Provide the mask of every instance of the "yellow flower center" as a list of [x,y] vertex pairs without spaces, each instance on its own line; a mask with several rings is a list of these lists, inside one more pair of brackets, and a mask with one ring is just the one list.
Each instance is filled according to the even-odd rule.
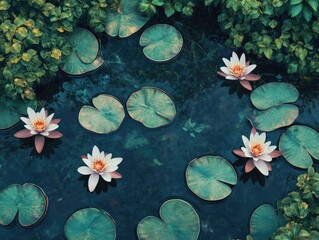
[[32,124],[34,129],[38,132],[41,132],[45,130],[46,126],[46,124],[45,119],[41,118],[38,118],[34,120]]
[[250,150],[253,155],[254,156],[258,156],[262,154],[264,149],[263,150],[263,145],[260,143],[253,143],[251,148]]
[[242,76],[244,73],[245,66],[243,66],[239,64],[232,66],[230,69],[232,73],[236,76]]
[[92,169],[99,173],[104,171],[106,167],[106,163],[103,160],[97,159],[93,161],[92,165]]

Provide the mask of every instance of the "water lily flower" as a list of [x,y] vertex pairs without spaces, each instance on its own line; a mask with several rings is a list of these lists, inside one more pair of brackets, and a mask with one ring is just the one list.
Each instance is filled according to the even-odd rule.
[[244,53],[241,55],[240,60],[238,56],[234,51],[230,60],[229,60],[225,58],[222,59],[226,66],[227,67],[221,67],[219,71],[217,73],[222,76],[229,80],[239,80],[240,84],[245,88],[252,91],[252,87],[249,81],[256,81],[260,79],[260,76],[251,73],[256,67],[258,65],[254,64],[250,65],[249,61],[246,62],[246,58]]
[[272,168],[269,163],[275,158],[282,154],[280,151],[276,150],[276,146],[270,146],[271,141],[265,142],[266,138],[266,133],[258,133],[255,128],[252,128],[249,140],[246,136],[242,135],[242,139],[245,146],[240,149],[233,150],[233,153],[241,157],[248,158],[252,158],[247,161],[245,168],[245,172],[247,173],[251,171],[256,167],[263,175],[268,176]]
[[119,157],[115,158],[112,158],[112,153],[104,153],[104,151],[100,152],[97,146],[93,147],[92,155],[88,154],[81,157],[84,162],[88,166],[83,166],[78,168],[77,170],[80,174],[85,175],[90,175],[88,182],[88,187],[90,192],[94,191],[98,183],[100,175],[106,182],[111,182],[112,178],[117,179],[122,178],[122,175],[115,170],[119,169],[117,165],[121,163],[123,159]]
[[58,124],[62,119],[53,119],[54,113],[48,116],[47,117],[47,112],[43,107],[40,112],[35,112],[32,108],[28,107],[27,110],[28,118],[24,117],[19,118],[25,123],[24,127],[27,129],[20,130],[13,135],[18,138],[26,138],[30,137],[35,136],[35,147],[38,153],[41,153],[43,149],[45,141],[45,137],[52,138],[59,138],[64,136],[59,132],[55,130],[59,127]]

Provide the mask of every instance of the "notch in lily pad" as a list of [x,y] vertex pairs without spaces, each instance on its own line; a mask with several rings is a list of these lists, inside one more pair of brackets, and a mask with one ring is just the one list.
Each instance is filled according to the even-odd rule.
[[160,218],[152,216],[148,216],[140,221],[137,227],[137,234],[139,240],[162,240],[166,239],[183,240],[197,240],[199,236],[200,230],[200,220],[198,215],[193,207],[187,202],[183,200],[179,199],[170,199],[162,204],[160,208]]
[[72,214],[67,220],[64,226],[64,231],[65,235],[68,240],[99,240],[103,239],[108,240],[116,240],[116,231],[115,222],[111,216],[106,212],[104,210],[100,210],[95,208],[85,208],[80,210],[79,210]]
[[45,215],[47,210],[48,204],[48,199],[44,192],[41,188],[36,185],[29,183],[27,183],[22,185],[18,184],[13,184],[7,187],[0,192],[0,224],[3,226],[7,226],[13,222],[17,218],[18,222],[24,227],[28,227],[33,225],[41,221]]
[[296,167],[306,169],[312,166],[313,162],[312,157],[319,161],[319,133],[310,127],[299,125],[289,127],[286,132],[282,134],[279,144],[279,148],[282,153],[283,157],[292,165]]
[[101,134],[106,134],[114,131],[118,129],[123,121],[125,116],[124,108],[120,101],[113,96],[105,94],[102,94],[92,99],[94,107],[85,105],[80,110],[78,117],[80,124],[85,128],[90,131]]
[[104,60],[100,56],[100,43],[93,33],[86,29],[77,27],[73,32],[69,34],[67,40],[73,48],[73,50],[69,56],[65,60],[61,69],[66,73],[72,75],[81,75],[93,71],[97,69],[104,64]]
[[199,197],[205,200],[210,201],[215,201],[223,199],[230,195],[231,191],[232,191],[230,185],[237,185],[237,174],[235,170],[231,164],[225,159],[218,156],[214,156],[208,155],[202,157],[193,159],[187,167],[185,175],[187,185],[191,191]]
[[143,88],[131,94],[126,103],[128,112],[131,117],[135,120],[140,122],[144,125],[149,128],[155,128],[169,124],[173,121],[176,115],[176,109],[174,104],[170,97],[162,90],[157,88],[151,87],[143,87]]
[[150,27],[143,32],[140,38],[140,45],[144,47],[143,50],[144,55],[151,60],[158,62],[162,62],[170,60],[179,54],[182,49],[183,45],[183,39],[181,33],[174,27],[170,25],[164,24],[158,24]]
[[253,110],[251,118],[252,124],[258,129],[262,131],[268,132],[283,127],[291,125],[295,121],[299,114],[299,110],[297,106],[290,104],[298,100],[299,94],[298,90],[290,84],[286,83],[271,82],[263,85],[255,89],[252,93],[250,97],[252,103],[258,110]]
[[128,37],[136,32],[143,27],[150,18],[149,16],[145,15],[139,11],[139,7],[140,0],[120,0],[113,3],[111,7],[107,8],[105,15],[105,32],[110,36],[114,37],[118,35],[120,38],[124,38]]

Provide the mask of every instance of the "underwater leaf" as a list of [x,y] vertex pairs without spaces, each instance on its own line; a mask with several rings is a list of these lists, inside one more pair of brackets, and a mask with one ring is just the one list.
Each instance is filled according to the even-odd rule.
[[116,240],[116,230],[115,223],[111,216],[105,211],[94,208],[86,208],[77,211],[70,216],[67,220],[65,224],[64,229],[65,235],[68,240]]
[[212,156],[209,155],[193,159],[189,164],[186,170],[185,176],[187,185],[191,191],[199,197],[205,200],[211,201],[215,201],[223,199],[227,197],[231,193],[231,189],[228,185],[235,185],[237,182],[237,175],[235,170],[229,162],[223,158],[218,156]]
[[319,134],[313,129],[309,127],[300,125],[296,125],[289,128],[286,132],[282,134],[279,144],[279,148],[282,153],[283,157],[291,164],[296,167],[306,169],[313,165],[313,161],[311,156],[317,160],[319,160]]
[[158,24],[150,27],[143,32],[140,38],[140,45],[144,47],[143,52],[145,56],[151,60],[158,62],[162,62],[167,61],[173,58],[181,51],[183,44],[183,39],[181,33],[172,26],[165,24]]
[[13,100],[5,99],[1,99],[0,104],[0,119],[1,117],[0,126],[0,130],[2,129],[6,129],[11,127],[20,121],[20,117],[27,114],[27,107],[30,107],[34,109],[37,107],[37,101],[33,100],[25,102],[21,100],[17,101],[14,102]]
[[109,35],[113,37],[118,36],[122,38],[128,37],[136,32],[145,25],[145,24],[150,18],[139,11],[139,0],[120,0],[119,3],[118,9],[116,10],[109,8],[106,11],[105,28],[105,32]]
[[253,238],[255,240],[266,240],[270,239],[273,234],[277,229],[279,227],[278,217],[275,210],[271,205],[265,204],[260,206],[253,212],[253,213],[250,219],[250,234]]
[[122,122],[125,116],[124,108],[122,104],[113,96],[105,94],[102,94],[92,99],[94,107],[90,106],[83,106],[80,111],[78,118],[81,125],[85,128],[93,132],[103,134],[109,133],[118,129]]
[[278,106],[285,103],[291,103],[297,101],[299,96],[299,92],[298,91],[293,85],[286,83],[271,82],[263,85],[255,89],[251,94],[250,98],[252,103],[257,109],[261,110],[265,110],[269,108],[274,106]]
[[137,121],[141,122],[145,126],[150,128],[154,128],[166,125],[171,123],[174,119],[176,115],[176,110],[175,106],[173,102],[167,94],[162,90],[157,88],[151,87],[143,87],[143,88],[131,94],[126,103],[128,112],[131,117]]
[[199,217],[193,207],[188,203],[180,199],[170,199],[162,204],[160,208],[160,215],[161,219],[153,216],[146,217],[140,221],[137,227],[137,234],[139,240],[162,240],[166,239],[183,240],[197,240],[199,235],[200,229],[200,221]]
[[18,213],[18,221],[22,226],[27,227],[32,225],[38,222],[43,218],[46,213],[47,208],[48,204],[48,200],[45,194],[41,188],[33,184],[27,183],[23,185],[14,184],[7,187],[0,192],[0,225],[6,226],[10,224],[15,218]]
[[263,111],[255,110],[252,113],[252,117],[251,115],[250,119],[252,122],[253,126],[259,130],[267,132],[272,131],[279,128],[291,125],[296,119],[298,117],[299,113],[299,109],[295,105],[289,104],[284,104],[279,106],[275,106]]

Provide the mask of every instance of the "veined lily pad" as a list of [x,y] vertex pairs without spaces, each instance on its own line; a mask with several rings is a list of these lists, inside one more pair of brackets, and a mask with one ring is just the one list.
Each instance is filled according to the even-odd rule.
[[299,114],[299,109],[295,105],[289,104],[284,104],[279,106],[275,106],[263,111],[255,110],[253,112],[251,118],[253,125],[259,130],[267,132],[272,131],[281,127],[288,126],[292,124],[295,121]]
[[37,107],[37,101],[33,100],[25,102],[21,100],[15,102],[11,100],[5,99],[1,99],[0,104],[0,117],[1,121],[0,122],[0,129],[5,129],[9,128],[19,122],[21,116],[27,114],[27,107],[30,107],[34,109]]
[[302,168],[306,169],[313,165],[313,161],[311,156],[317,160],[319,160],[319,135],[316,131],[311,128],[306,126],[297,125],[289,128],[286,132],[282,134],[279,144],[279,148],[282,153],[284,158],[291,164],[296,167]]
[[93,132],[103,134],[109,133],[118,129],[122,122],[125,116],[124,108],[122,104],[114,97],[106,94],[102,94],[92,99],[94,107],[90,106],[83,106],[80,111],[78,116],[80,124],[85,128]]
[[291,103],[297,101],[299,96],[299,92],[298,91],[293,85],[286,83],[271,82],[263,85],[255,89],[252,93],[250,97],[252,103],[257,109],[261,110],[265,110],[274,106],[279,106],[285,103]]
[[139,9],[138,5],[140,1],[138,0],[120,0],[116,10],[112,8],[108,8],[106,12],[105,31],[107,34],[113,37],[119,35],[120,38],[124,38],[129,36],[133,34],[143,27],[149,19],[149,17],[141,13]]
[[260,206],[253,212],[253,213],[250,220],[250,234],[253,238],[255,240],[266,240],[270,239],[273,234],[277,229],[280,226],[277,214],[275,210],[271,205],[265,204]]
[[97,69],[105,62],[99,55],[100,44],[96,37],[89,31],[85,29],[81,28],[75,28],[74,32],[70,33],[68,37],[68,42],[73,46],[73,52],[66,58],[64,63],[61,69],[66,73],[73,75],[79,75],[84,74]]
[[160,215],[161,219],[153,216],[149,216],[145,218],[140,221],[137,227],[137,234],[139,240],[162,240],[166,239],[183,240],[194,240],[198,239],[199,234],[200,230],[200,222],[199,217],[196,212],[190,204],[180,199],[171,199],[162,204],[160,211]]
[[189,164],[186,170],[186,181],[187,185],[191,191],[199,197],[205,200],[212,201],[220,200],[226,198],[231,192],[231,188],[227,185],[235,185],[237,182],[237,175],[235,170],[229,162],[223,158],[218,156],[212,156],[208,155],[199,158],[193,159]]
[[175,106],[173,102],[167,94],[162,90],[157,88],[149,87],[145,87],[131,94],[126,103],[128,112],[131,117],[145,125],[146,127],[153,128],[159,127],[171,123],[174,119],[176,115],[176,110]]
[[173,58],[181,51],[183,44],[183,40],[182,36],[179,31],[172,26],[165,24],[158,24],[150,27],[144,31],[140,38],[140,45],[144,47],[143,52],[146,57],[154,61],[160,62],[167,61]]
[[43,218],[46,212],[48,204],[48,200],[45,194],[41,188],[33,184],[27,183],[23,185],[14,184],[7,187],[0,192],[0,225],[6,226],[13,222],[16,216],[18,216],[18,221],[22,226],[27,227],[37,223]]
[[64,229],[65,235],[68,240],[116,240],[116,233],[115,222],[107,212],[94,208],[86,208],[78,211],[72,214],[68,219],[65,224]]

